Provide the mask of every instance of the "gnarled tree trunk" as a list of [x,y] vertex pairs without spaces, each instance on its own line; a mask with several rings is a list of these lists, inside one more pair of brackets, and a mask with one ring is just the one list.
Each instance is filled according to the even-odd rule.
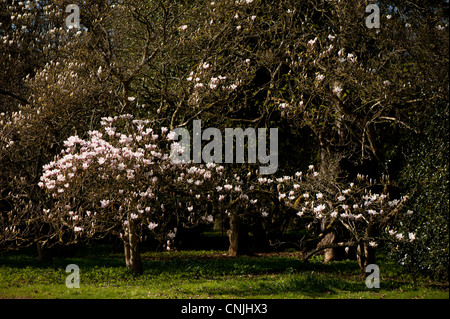
[[[328,248],[324,249],[324,263],[328,263],[329,261],[338,260],[339,260],[339,258],[337,250],[339,248],[332,247],[334,248]],[[335,243],[336,241],[336,236],[334,232],[328,232],[324,237],[319,243],[317,246],[319,248],[323,246],[327,246]]]
[[[325,221],[322,221],[321,226],[321,231],[328,231],[317,245],[317,249],[325,246],[333,246],[333,244],[338,243],[340,240],[335,230],[326,230],[326,225]],[[341,247],[330,247],[332,248],[328,248],[324,249],[324,262],[327,263],[331,261],[340,260],[342,260],[344,256],[343,255],[343,248]]]

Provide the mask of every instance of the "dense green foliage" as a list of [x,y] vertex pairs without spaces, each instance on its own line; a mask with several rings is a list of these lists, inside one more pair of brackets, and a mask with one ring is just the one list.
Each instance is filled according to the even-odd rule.
[[417,133],[404,134],[401,143],[404,147],[403,151],[405,164],[400,173],[400,183],[408,191],[413,193],[412,201],[407,206],[413,213],[411,223],[418,225],[417,232],[417,241],[411,244],[396,247],[392,250],[394,257],[411,270],[427,274],[431,276],[446,278],[448,274],[449,256],[449,189],[448,169],[449,157],[449,132],[448,105],[428,107],[428,113],[416,119],[417,122],[415,126]]

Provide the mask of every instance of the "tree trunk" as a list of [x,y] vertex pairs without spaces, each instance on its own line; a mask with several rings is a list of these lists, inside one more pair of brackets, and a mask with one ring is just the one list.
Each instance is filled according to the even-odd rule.
[[[337,256],[336,248],[328,248],[324,249],[324,263],[338,259]],[[318,247],[322,247],[320,246],[325,245],[333,244],[335,241],[336,236],[334,232],[330,232],[325,235],[323,239],[319,242]]]
[[38,258],[39,261],[42,262],[51,261],[52,259],[51,253],[49,249],[50,248],[45,247],[45,244],[40,243],[42,242],[37,242]]
[[375,248],[368,245],[367,243],[361,242],[357,247],[357,261],[362,273],[365,274],[366,267],[370,264],[375,264],[376,260],[375,253]]
[[365,251],[363,242],[360,242],[357,247],[357,261],[361,271],[361,273],[365,274],[365,255],[364,253]]
[[[344,258],[344,249],[345,248],[337,246],[339,247],[324,248],[324,263],[329,263],[327,262],[334,261],[343,260]],[[339,242],[339,238],[338,237],[334,231],[331,231],[327,233],[317,245],[317,248],[320,248],[324,246],[327,246],[335,244]]]
[[376,238],[377,234],[378,234],[378,230],[377,226],[370,222],[366,230],[365,236],[366,242],[361,242],[358,246],[358,253],[357,251],[358,262],[362,272],[365,273],[365,268],[366,270],[367,265],[376,263],[376,258],[375,251],[376,253],[376,248],[369,245],[366,241],[372,238]]
[[[342,248],[338,247],[334,247],[332,248],[328,248],[324,249],[324,263],[327,263],[331,261],[339,260],[343,259]],[[332,230],[325,234],[325,235],[317,245],[317,248],[328,245],[336,243],[340,240],[339,239],[335,231]],[[321,231],[325,231],[325,229],[326,225],[324,221],[322,221],[321,226]]]
[[143,274],[142,262],[138,245],[137,237],[135,233],[127,227],[124,237],[124,248],[126,267],[137,274]]
[[[318,136],[319,137],[320,153],[320,158],[321,158],[319,170],[322,174],[327,174],[330,165],[333,161],[332,152],[328,147],[325,141],[324,133],[320,132]],[[330,261],[339,260],[343,259],[342,252],[341,254],[342,248],[328,248],[324,250],[324,262],[326,263]],[[338,242],[337,234],[332,230],[328,233],[327,233],[317,246],[318,249],[323,245],[333,244]],[[322,221],[321,226],[321,231],[325,230],[326,225],[325,221]]]
[[229,241],[230,245],[229,246],[228,255],[231,257],[235,257],[244,254],[248,253],[248,247],[246,247],[248,235],[244,229],[240,216],[235,214],[231,214],[230,219],[230,228],[227,233],[228,233]]

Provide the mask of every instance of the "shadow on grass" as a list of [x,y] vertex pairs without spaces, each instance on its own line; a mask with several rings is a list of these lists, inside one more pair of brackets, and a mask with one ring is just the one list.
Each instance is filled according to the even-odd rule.
[[[349,260],[324,264],[319,261],[305,263],[296,257],[276,256],[228,258],[217,252],[212,254],[205,251],[199,252],[179,252],[171,254],[159,253],[149,253],[143,255],[144,277],[159,276],[176,276],[180,278],[206,278],[218,276],[241,275],[293,274],[308,271],[313,271],[337,275],[342,274],[353,275],[359,273],[359,269],[355,261]],[[124,257],[119,253],[106,253],[96,249],[83,251],[73,257],[67,258],[55,258],[51,261],[42,262],[38,261],[35,251],[13,252],[3,254],[0,258],[0,267],[7,267],[17,269],[32,268],[38,270],[64,270],[68,264],[75,264],[79,266],[81,272],[88,273],[94,272],[101,273],[106,271],[112,274],[116,272],[128,278],[131,273],[125,267]]]
[[[356,261],[348,260],[323,264],[320,258],[305,264],[296,256],[276,256],[227,258],[219,252],[212,253],[207,251],[167,253],[155,253],[151,252],[143,254],[144,275],[138,277],[126,269],[123,257],[119,252],[96,250],[86,250],[70,258],[55,258],[50,262],[39,262],[36,255],[16,252],[5,254],[0,258],[0,269],[8,282],[19,282],[35,283],[39,280],[49,283],[62,283],[67,275],[64,270],[68,264],[78,264],[84,282],[95,284],[131,284],[135,283],[145,285],[152,282],[169,283],[174,280],[191,281],[196,285],[182,287],[186,294],[194,293],[194,286],[203,293],[213,296],[234,295],[242,297],[261,295],[275,295],[282,298],[286,293],[301,294],[307,297],[315,297],[335,295],[343,291],[353,293],[368,291],[361,276]],[[397,276],[388,276],[384,280],[382,275],[382,287],[379,291],[395,290],[403,287],[414,288],[410,281],[391,280]]]
[[202,277],[216,276],[237,275],[256,275],[279,274],[292,274],[307,271],[314,271],[324,273],[328,273],[339,274],[343,273],[348,274],[359,274],[359,269],[355,261],[344,261],[325,264],[319,262],[305,263],[296,258],[282,257],[245,257],[233,258],[221,257],[223,258],[199,259],[186,259],[156,260],[146,260],[144,263],[144,274],[160,275],[165,273],[168,274],[184,274],[185,276]]
[[[339,278],[328,276],[321,274],[302,274],[298,275],[290,275],[284,278],[271,279],[266,277],[243,280],[240,282],[234,282],[228,285],[226,284],[220,286],[214,285],[201,287],[199,292],[206,294],[213,298],[228,296],[235,296],[239,298],[253,297],[256,296],[280,298],[292,296],[302,296],[306,298],[314,298],[323,297],[327,298],[341,294],[343,292],[353,294],[376,292],[380,294],[407,286],[406,283],[391,281],[393,280],[383,281],[383,288],[374,290],[366,287],[364,281],[357,278],[352,279],[348,278]],[[185,294],[194,293],[195,291],[185,290]]]

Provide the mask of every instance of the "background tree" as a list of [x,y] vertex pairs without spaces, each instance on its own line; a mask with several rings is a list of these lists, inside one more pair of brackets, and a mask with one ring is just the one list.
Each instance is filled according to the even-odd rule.
[[[13,45],[40,56],[37,65],[31,65],[33,72],[22,75],[21,82],[27,95],[25,99],[27,103],[18,104],[15,109],[1,113],[2,119],[0,157],[3,169],[1,182],[3,202],[13,209],[2,216],[2,221],[8,229],[16,228],[17,242],[11,231],[1,242],[14,242],[11,248],[15,248],[17,244],[26,245],[37,242],[40,258],[46,258],[43,249],[52,231],[47,225],[40,220],[45,201],[43,195],[36,186],[42,171],[41,166],[52,159],[61,149],[63,140],[75,132],[84,132],[93,127],[103,112],[110,112],[116,104],[110,92],[109,84],[100,80],[97,76],[97,68],[92,73],[92,65],[96,62],[89,58],[89,37],[84,30],[67,30],[65,26],[65,7],[63,1],[47,4],[43,2],[31,3],[15,2],[6,8],[16,24],[11,23]],[[33,32],[34,38],[28,42],[22,37],[27,38]],[[26,28],[18,28],[19,22]],[[34,62],[32,56],[26,56]]]

